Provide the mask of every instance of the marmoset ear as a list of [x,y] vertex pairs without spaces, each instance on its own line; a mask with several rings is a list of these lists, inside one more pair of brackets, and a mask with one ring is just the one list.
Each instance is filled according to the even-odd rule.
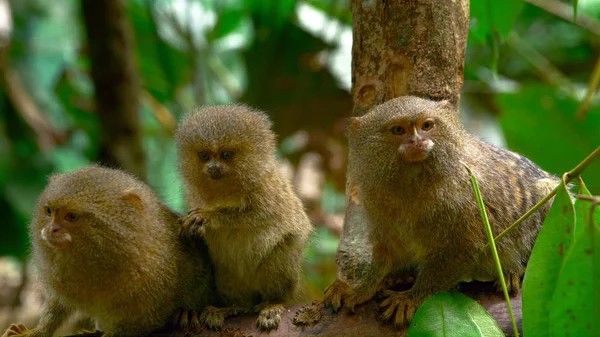
[[143,201],[140,196],[138,192],[133,189],[129,190],[127,190],[123,193],[122,199],[131,205],[139,210],[143,210],[144,209],[144,205]]

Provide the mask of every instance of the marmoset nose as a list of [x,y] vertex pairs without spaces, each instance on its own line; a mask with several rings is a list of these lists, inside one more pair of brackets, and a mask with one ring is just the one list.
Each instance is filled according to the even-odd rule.
[[212,163],[207,165],[206,172],[209,177],[214,180],[218,180],[224,177],[225,175],[224,171],[221,165]]

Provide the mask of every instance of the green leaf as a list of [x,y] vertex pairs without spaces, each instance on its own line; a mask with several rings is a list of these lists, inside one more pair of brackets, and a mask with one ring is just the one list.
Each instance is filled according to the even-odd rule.
[[523,336],[549,336],[549,329],[550,325],[549,318],[550,304],[555,290],[558,277],[566,254],[571,246],[573,238],[573,228],[575,224],[575,218],[574,207],[569,194],[565,185],[561,184],[556,195],[551,208],[545,220],[539,233],[530,258],[523,283],[522,299],[523,313]]
[[442,336],[449,337],[480,336],[491,337],[504,335],[494,319],[488,313],[488,312],[475,301],[461,293],[455,292],[450,293],[446,292],[436,293],[423,303],[415,315],[408,329],[407,336]]
[[578,13],[578,0],[572,0],[574,14],[573,12],[573,21],[576,22]]
[[241,10],[224,10],[219,16],[217,23],[212,31],[209,33],[208,38],[210,40],[215,40],[226,36],[235,31],[238,27],[242,25],[245,15]]
[[470,34],[480,41],[486,41],[487,37],[494,32],[498,33],[502,39],[506,38],[513,26],[516,19],[520,13],[523,6],[523,0],[507,0],[503,1],[489,0],[473,0],[470,5],[471,23]]
[[[583,230],[589,220],[590,212],[589,206],[589,202],[583,201],[578,198],[574,200],[575,220],[576,218],[575,226],[574,237],[577,237]],[[591,194],[583,182],[582,180],[578,194],[580,195],[591,196]]]
[[[550,334],[554,336],[600,336],[600,229],[595,225],[593,217],[589,217],[589,221],[585,222],[583,230],[576,237],[571,249],[567,252],[550,307]],[[585,207],[590,208],[590,201],[585,201]],[[598,214],[598,206],[594,210]]]

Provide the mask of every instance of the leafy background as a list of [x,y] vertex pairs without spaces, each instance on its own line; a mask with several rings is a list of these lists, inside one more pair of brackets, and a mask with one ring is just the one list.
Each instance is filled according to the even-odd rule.
[[[177,121],[196,105],[243,102],[269,112],[280,137],[279,155],[284,169],[289,173],[306,203],[317,230],[306,258],[306,275],[312,298],[322,298],[322,291],[335,277],[334,257],[343,214],[346,146],[343,136],[344,117],[350,116],[352,105],[350,93],[351,14],[348,0],[190,0],[156,1],[132,0],[127,2],[129,15],[135,33],[136,63],[142,78],[141,115],[148,168],[148,181],[172,207],[184,211],[172,136]],[[600,104],[594,99],[584,120],[575,117],[588,87],[588,82],[600,51],[600,0],[580,0],[578,20],[593,23],[586,28],[572,22],[572,10],[567,3],[556,0],[545,1],[545,9],[521,0],[494,1],[471,0],[471,26],[465,63],[465,83],[461,100],[462,116],[467,128],[488,141],[526,155],[550,172],[558,175],[572,168],[600,144]],[[3,81],[0,93],[0,254],[25,260],[28,248],[26,228],[36,198],[52,172],[65,172],[93,163],[98,156],[99,132],[84,31],[78,1],[10,0],[13,25],[4,68],[19,81]],[[583,176],[592,194],[600,194],[600,163],[594,163]],[[32,119],[26,104],[33,104],[40,115]],[[547,9],[567,17],[563,19]]]

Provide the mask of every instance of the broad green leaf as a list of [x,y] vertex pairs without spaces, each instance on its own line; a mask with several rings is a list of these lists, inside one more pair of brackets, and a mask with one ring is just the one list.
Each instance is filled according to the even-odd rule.
[[503,1],[489,0],[473,0],[470,5],[471,23],[470,34],[480,41],[486,41],[487,37],[496,31],[502,39],[506,38],[508,34],[511,30],[516,19],[520,13],[523,6],[523,0],[507,0]]
[[573,228],[575,224],[575,215],[572,201],[565,185],[561,184],[554,199],[553,204],[539,233],[530,258],[523,283],[522,299],[523,323],[523,335],[528,336],[549,336],[549,329],[550,325],[549,318],[550,304],[556,288],[556,283],[566,254],[571,246],[573,238]]
[[[556,288],[550,307],[550,335],[555,336],[600,336],[600,230],[595,224],[591,217],[584,225],[583,229],[575,238],[573,245],[566,255],[563,266],[557,281]],[[590,208],[590,201],[584,203],[584,207]],[[599,212],[597,206],[595,212]]]
[[494,319],[490,316],[488,312],[475,301],[461,293],[455,292],[450,293],[446,292],[433,294],[419,309],[410,324],[407,334],[408,337],[425,336],[442,336],[449,337],[480,336],[484,337],[505,336]]

